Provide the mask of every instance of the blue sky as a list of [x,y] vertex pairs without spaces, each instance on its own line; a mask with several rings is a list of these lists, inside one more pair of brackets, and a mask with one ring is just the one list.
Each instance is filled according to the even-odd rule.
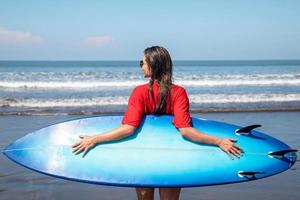
[[136,0],[113,0],[97,1],[90,0],[80,1],[64,0],[54,1],[27,0],[22,1],[14,0],[0,0],[0,60],[138,60],[142,55],[143,49],[149,46],[158,45],[166,47],[174,60],[211,60],[278,59],[300,59],[300,1],[254,0],[248,1],[244,0],[202,1],[172,1],[154,0],[150,1]]

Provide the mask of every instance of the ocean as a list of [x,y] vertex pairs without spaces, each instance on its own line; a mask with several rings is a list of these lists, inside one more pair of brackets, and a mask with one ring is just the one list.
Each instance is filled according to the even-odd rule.
[[[121,113],[126,110],[128,99],[133,88],[137,85],[147,83],[148,79],[144,77],[137,61],[0,61],[0,115],[29,115],[36,114],[41,115],[64,114],[68,115],[77,114],[88,114]],[[300,60],[270,60],[268,61],[173,61],[173,82],[186,88],[190,102],[190,112],[196,112],[277,111],[300,111]]]
[[[125,111],[129,95],[134,87],[148,82],[144,77],[137,61],[0,61],[0,148],[4,149],[8,144],[29,133],[51,124],[78,118],[78,115],[96,116],[106,113],[121,113]],[[174,61],[174,83],[185,87],[189,97],[192,116],[230,123],[242,126],[253,124],[259,124],[263,125],[259,130],[279,139],[288,144],[294,149],[300,149],[299,122],[300,112],[300,61]],[[127,188],[87,184],[55,178],[34,172],[12,162],[0,154],[0,199],[104,199],[136,199],[135,188]],[[196,200],[201,199],[235,199],[242,198],[246,200],[255,198],[263,200],[298,199],[300,194],[299,158],[291,169],[283,173],[264,179],[242,183],[206,187],[184,188],[181,193],[180,199]],[[159,193],[156,189],[155,199],[159,199]]]

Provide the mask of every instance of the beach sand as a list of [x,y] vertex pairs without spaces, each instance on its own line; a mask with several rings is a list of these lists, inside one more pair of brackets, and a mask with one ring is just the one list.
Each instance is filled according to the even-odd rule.
[[[79,199],[99,199],[103,200],[122,199],[136,199],[135,188],[118,187],[95,185],[69,181],[52,177],[37,173],[16,164],[8,159],[2,154],[0,154],[0,200],[37,199],[41,199],[45,200],[52,199],[70,199],[74,200]],[[181,200],[206,200],[219,199],[226,200],[239,199],[248,200],[252,199],[261,200],[283,200],[295,200],[300,198],[300,180],[299,157],[294,166],[289,170],[274,176],[259,180],[248,182],[215,186],[187,188],[183,188],[180,197]],[[235,113],[209,113],[193,114],[193,116],[219,121],[236,124],[242,126],[253,124],[259,124],[264,125],[259,130],[279,139],[291,146],[292,148],[300,150],[300,136],[299,132],[300,112],[239,112]],[[36,130],[48,125],[72,119],[81,118],[84,116],[0,116],[0,146],[1,150],[10,143],[32,131]],[[158,189],[155,192],[155,199],[159,199]]]

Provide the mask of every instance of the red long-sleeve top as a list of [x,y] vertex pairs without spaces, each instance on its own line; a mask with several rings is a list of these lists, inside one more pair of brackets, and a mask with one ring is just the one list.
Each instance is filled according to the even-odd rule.
[[[152,86],[154,97],[155,103],[152,99],[151,94],[148,90],[149,85],[145,84],[135,87],[132,93],[129,98],[127,110],[122,120],[122,124],[126,124],[131,125],[135,127],[138,127],[142,119],[145,114],[154,114],[155,106],[158,102],[159,96],[159,91],[160,91],[158,83],[154,82]],[[172,84],[170,100],[171,100],[171,104],[167,102],[166,114],[170,114],[175,115],[172,122],[176,128],[191,127],[191,119],[189,109],[189,100],[186,91],[183,87],[173,84]]]

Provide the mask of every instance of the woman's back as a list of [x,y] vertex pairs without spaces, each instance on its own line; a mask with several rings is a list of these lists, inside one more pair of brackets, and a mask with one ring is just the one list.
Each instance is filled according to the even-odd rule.
[[[138,127],[142,118],[146,114],[151,114],[155,113],[155,106],[159,103],[160,88],[157,82],[154,82],[152,86],[153,98],[149,90],[149,84],[144,84],[136,87],[133,91],[129,99],[127,112],[126,112],[122,121],[122,124],[128,124],[133,126]],[[170,114],[174,115],[173,123],[177,128],[190,127],[191,120],[189,110],[189,100],[186,92],[184,88],[178,85],[172,84],[172,86],[169,98],[167,98],[166,108],[166,112],[161,114]]]

